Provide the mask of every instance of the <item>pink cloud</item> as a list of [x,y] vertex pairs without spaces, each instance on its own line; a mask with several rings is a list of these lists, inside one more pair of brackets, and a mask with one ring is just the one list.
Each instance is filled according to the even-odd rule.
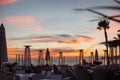
[[31,26],[30,25],[29,30],[40,30],[44,27],[40,25],[33,25],[35,26]]
[[13,3],[18,2],[18,0],[0,0],[0,5],[7,5]]
[[109,32],[117,32],[120,28],[120,24],[119,23],[111,22]]
[[39,38],[35,37],[37,38],[32,38],[32,42],[52,42],[54,39],[51,37],[47,37],[43,38],[37,37]]
[[13,25],[17,25],[15,26],[21,25],[25,25],[30,24],[35,22],[35,19],[33,17],[29,16],[11,16],[6,18],[7,22]]
[[30,16],[10,16],[0,19],[11,25],[15,27],[17,27],[31,30],[39,30],[43,27],[40,25],[36,24],[36,21],[34,17]]

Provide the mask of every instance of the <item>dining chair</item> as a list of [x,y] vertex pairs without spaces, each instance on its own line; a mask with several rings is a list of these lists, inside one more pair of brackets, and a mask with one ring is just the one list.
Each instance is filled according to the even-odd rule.
[[43,76],[40,74],[34,74],[36,75],[32,75],[32,80],[36,80],[43,79]]
[[16,72],[15,70],[16,74],[25,74],[25,70],[16,70]]
[[87,70],[83,69],[78,69],[80,70],[75,70],[75,72],[76,80],[91,80],[90,74]]
[[95,69],[92,73],[92,80],[107,80],[107,73],[105,69]]
[[60,74],[53,74],[52,76],[51,74],[51,79],[54,80],[62,80],[62,75]]
[[46,75],[46,71],[44,70],[42,70],[40,74],[44,75],[45,76]]
[[51,71],[47,71],[46,74],[45,78],[46,76],[46,78],[50,78],[52,74],[52,72]]

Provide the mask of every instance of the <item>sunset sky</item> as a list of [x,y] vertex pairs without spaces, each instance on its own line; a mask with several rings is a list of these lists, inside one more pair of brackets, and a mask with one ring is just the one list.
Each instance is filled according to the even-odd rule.
[[[114,6],[120,6],[113,0],[0,0],[0,23],[3,23],[6,29],[7,42],[8,52],[10,55],[18,53],[23,53],[24,49],[24,45],[32,45],[31,49],[33,57],[34,56],[36,56],[38,52],[36,51],[39,49],[44,49],[49,48],[51,52],[52,55],[54,56],[58,55],[59,51],[63,51],[64,55],[67,56],[74,56],[78,55],[79,51],[79,49],[85,49],[86,54],[84,55],[89,55],[89,52],[93,51],[97,48],[100,53],[104,49],[105,49],[104,45],[99,45],[99,43],[104,41],[104,36],[103,31],[96,30],[97,26],[97,22],[99,21],[91,22],[89,20],[98,19],[97,17],[101,17],[102,16],[87,11],[83,12],[84,11],[76,11],[73,9],[80,8],[88,8],[98,6],[105,6],[109,5]],[[116,36],[117,31],[119,29],[120,24],[116,22],[110,21],[110,28],[108,31],[108,39],[113,41],[113,37]],[[115,15],[120,13],[120,11],[114,10],[96,10],[99,12],[106,14],[110,16]],[[44,52],[45,54],[45,49]]]

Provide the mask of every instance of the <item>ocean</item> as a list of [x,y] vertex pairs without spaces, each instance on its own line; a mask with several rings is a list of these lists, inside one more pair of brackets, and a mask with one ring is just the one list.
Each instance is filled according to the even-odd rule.
[[[78,58],[74,57],[65,57],[63,60],[63,64],[72,65],[70,66],[74,65],[79,64],[79,58],[77,57]],[[51,64],[53,65],[54,64],[58,65],[59,63],[59,58],[57,57],[53,57],[51,60]],[[38,59],[31,59],[31,64],[36,65],[40,64],[38,63]],[[89,57],[85,57],[84,60],[87,60],[85,61],[90,62],[90,58]],[[17,60],[15,59],[9,59],[9,62],[15,62]],[[22,64],[22,60],[20,59],[21,60],[17,61],[20,65]],[[46,63],[45,59],[43,63],[46,64]]]

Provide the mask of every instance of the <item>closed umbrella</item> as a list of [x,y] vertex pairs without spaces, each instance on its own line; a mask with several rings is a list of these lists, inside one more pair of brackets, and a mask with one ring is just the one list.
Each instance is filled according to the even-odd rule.
[[0,29],[0,67],[3,62],[7,62],[8,61],[7,50],[6,38],[5,29],[3,24],[1,24]]
[[98,51],[96,48],[95,53],[95,60],[98,61],[99,60]]
[[94,63],[94,54],[95,53],[91,52],[91,64],[93,67]]
[[45,56],[46,64],[48,64],[49,66],[50,62],[50,53],[48,48],[47,47],[46,54],[46,58]]

